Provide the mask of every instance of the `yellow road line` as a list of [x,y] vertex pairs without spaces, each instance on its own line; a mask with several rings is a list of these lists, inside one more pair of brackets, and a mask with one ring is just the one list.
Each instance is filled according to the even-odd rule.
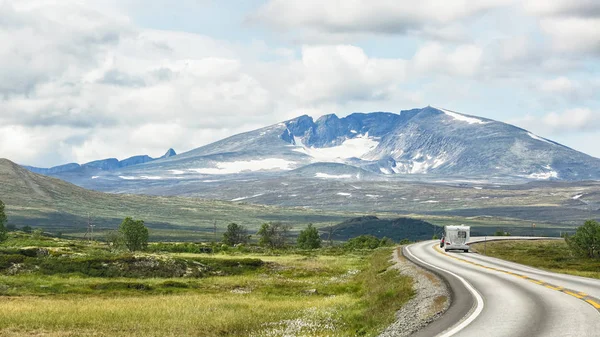
[[586,302],[587,302],[596,308],[596,309],[600,309],[600,304],[592,300],[586,300]]
[[567,294],[577,298],[580,299],[584,298],[586,296],[582,296],[576,293],[570,291],[564,290],[563,292]]
[[562,287],[558,286],[551,285],[539,280],[533,279],[521,274],[511,272],[511,271],[490,267],[473,262],[460,258],[451,255],[447,253],[442,251],[434,244],[434,249],[440,253],[456,260],[467,263],[490,270],[500,272],[521,278],[529,281],[539,285],[542,285],[549,289],[562,292],[564,293],[582,300],[588,303],[600,311],[600,304],[596,299],[586,298],[588,295],[582,292],[579,292],[567,290]]

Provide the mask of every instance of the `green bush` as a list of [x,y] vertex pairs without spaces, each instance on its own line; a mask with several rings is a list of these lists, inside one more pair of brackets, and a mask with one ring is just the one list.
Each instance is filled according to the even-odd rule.
[[151,286],[147,284],[136,282],[129,282],[114,281],[110,282],[107,282],[95,284],[90,286],[93,290],[139,290],[146,291],[153,290]]
[[213,247],[208,246],[198,243],[155,243],[148,246],[147,251],[152,252],[159,252],[182,253],[189,253],[200,254],[202,253],[209,254],[214,252]]
[[576,233],[573,235],[565,238],[569,247],[574,254],[591,258],[600,258],[600,223],[593,220],[587,220],[583,226],[578,227]]
[[161,283],[160,286],[166,288],[188,288],[190,287],[189,284],[177,281],[169,280]]
[[344,248],[349,249],[375,249],[381,247],[388,246],[393,244],[390,239],[385,238],[381,240],[376,237],[372,235],[360,235],[360,236],[353,238],[349,240],[344,244]]
[[321,247],[321,240],[317,229],[311,224],[309,224],[306,229],[301,231],[297,239],[297,244],[298,248],[303,249],[316,249]]

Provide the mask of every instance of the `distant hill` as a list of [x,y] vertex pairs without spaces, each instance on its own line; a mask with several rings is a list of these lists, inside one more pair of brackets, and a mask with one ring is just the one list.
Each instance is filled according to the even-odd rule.
[[331,229],[333,233],[332,240],[346,240],[361,235],[372,235],[381,238],[385,237],[390,238],[397,242],[406,239],[413,241],[431,239],[434,233],[441,233],[441,228],[428,222],[409,218],[381,219],[375,216],[364,216],[362,217],[352,218],[334,226],[328,227],[322,229],[322,238],[326,240]]
[[49,168],[42,168],[30,166],[22,166],[25,168],[35,173],[46,175],[58,175],[62,173],[66,173],[78,171],[84,171],[84,169],[89,168],[107,171],[108,170],[113,170],[146,163],[157,160],[176,156],[176,152],[171,148],[162,156],[158,158],[153,158],[147,155],[140,155],[131,157],[120,161],[115,158],[111,158],[93,161],[83,164],[72,163],[56,166]]
[[219,230],[217,239],[220,240],[224,227],[231,222],[243,224],[253,231],[262,223],[270,221],[281,221],[300,228],[310,222],[320,225],[332,224],[348,217],[340,213],[315,211],[296,208],[285,209],[276,207],[242,204],[222,201],[177,197],[161,197],[138,195],[110,194],[87,190],[64,181],[34,173],[6,159],[0,159],[0,199],[5,203],[9,222],[18,226],[29,225],[35,227],[42,227],[47,231],[78,235],[86,232],[89,215],[98,232],[116,228],[123,218],[130,216],[144,220],[151,229],[151,238],[155,240],[213,240],[213,222],[217,222]]

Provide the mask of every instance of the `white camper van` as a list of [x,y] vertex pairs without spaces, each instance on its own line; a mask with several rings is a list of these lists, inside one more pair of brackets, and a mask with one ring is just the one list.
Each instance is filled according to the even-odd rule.
[[469,247],[467,244],[470,239],[470,226],[461,225],[459,226],[444,226],[444,248],[446,252],[450,250],[461,250],[465,252],[469,252]]

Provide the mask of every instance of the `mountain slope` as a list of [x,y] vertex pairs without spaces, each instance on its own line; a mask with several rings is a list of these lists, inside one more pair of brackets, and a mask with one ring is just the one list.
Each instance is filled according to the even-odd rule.
[[300,209],[287,209],[274,207],[239,204],[214,200],[176,197],[158,197],[139,195],[119,195],[90,191],[58,179],[33,173],[6,159],[0,159],[0,199],[5,203],[9,222],[18,225],[40,226],[49,231],[76,234],[85,233],[89,214],[98,232],[117,227],[124,217],[129,216],[144,220],[151,230],[152,239],[211,239],[214,221],[218,223],[220,234],[227,223],[234,222],[243,224],[254,230],[262,223],[269,221],[280,221],[300,227],[310,222],[317,224],[331,224],[344,220],[348,216],[332,212],[322,212]]

